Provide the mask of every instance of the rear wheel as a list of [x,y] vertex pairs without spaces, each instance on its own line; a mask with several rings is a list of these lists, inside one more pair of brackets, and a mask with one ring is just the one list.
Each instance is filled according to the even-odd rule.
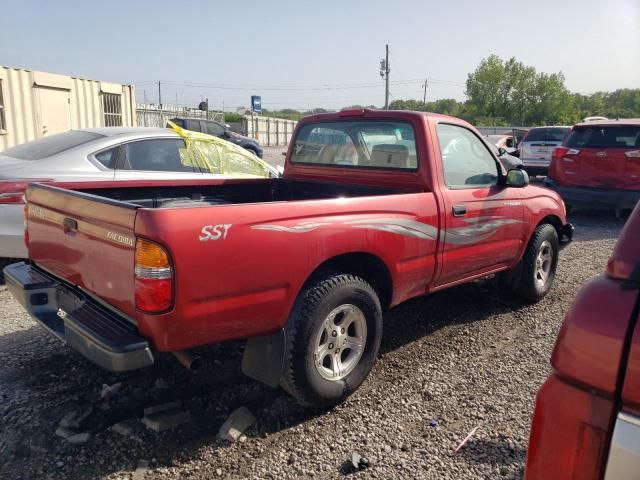
[[382,316],[380,303],[375,291],[367,282],[357,276],[342,274],[328,274],[314,281],[300,293],[286,327],[287,344],[285,370],[281,383],[282,387],[302,405],[317,407],[332,406],[342,401],[357,389],[369,373],[377,357],[382,333]]
[[547,294],[551,287],[555,276],[558,259],[559,249],[558,235],[556,230],[551,224],[542,224],[537,227],[530,240],[522,260],[514,270],[509,273],[508,280],[513,291],[519,296],[530,302],[536,302],[540,300]]

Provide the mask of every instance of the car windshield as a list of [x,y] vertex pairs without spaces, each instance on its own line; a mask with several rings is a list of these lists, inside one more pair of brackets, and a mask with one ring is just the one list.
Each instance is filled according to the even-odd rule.
[[24,160],[38,160],[49,157],[70,149],[103,137],[104,135],[92,132],[82,131],[71,131],[63,133],[47,136],[43,138],[10,148],[0,152],[1,155]]
[[566,141],[566,146],[588,148],[588,147],[601,148],[640,148],[640,126],[596,126],[582,127],[576,128],[571,132]]
[[526,142],[545,141],[562,142],[569,129],[568,127],[544,127],[542,128],[535,128],[531,129],[523,140]]
[[317,164],[352,167],[406,169],[417,169],[417,159],[414,129],[409,123],[397,121],[350,121],[315,123],[307,124],[301,127],[294,141],[291,162],[303,164]]

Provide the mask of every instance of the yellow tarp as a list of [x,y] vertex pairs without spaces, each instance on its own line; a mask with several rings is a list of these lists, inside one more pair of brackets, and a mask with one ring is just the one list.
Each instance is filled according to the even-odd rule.
[[235,176],[268,177],[272,175],[267,163],[243,148],[217,137],[197,132],[185,130],[169,120],[168,124],[184,139],[186,148],[180,150],[181,164],[188,166],[195,167],[210,173]]

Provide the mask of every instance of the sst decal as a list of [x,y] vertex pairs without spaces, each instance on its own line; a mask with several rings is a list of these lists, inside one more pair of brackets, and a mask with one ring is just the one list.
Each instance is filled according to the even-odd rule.
[[355,220],[333,224],[329,223],[316,223],[306,222],[291,226],[272,224],[260,224],[250,227],[256,230],[264,230],[289,233],[306,233],[326,225],[347,225],[353,228],[375,230],[379,230],[403,236],[414,237],[426,240],[434,240],[439,238],[446,243],[461,245],[466,245],[480,242],[495,234],[500,227],[511,224],[522,223],[522,221],[503,217],[491,216],[484,216],[462,220],[468,225],[438,231],[437,227],[415,220],[391,217],[392,218],[378,218],[362,220]]
[[231,228],[232,224],[220,224],[216,225],[207,225],[202,227],[201,234],[198,239],[203,242],[207,241],[212,240],[226,239],[230,228]]

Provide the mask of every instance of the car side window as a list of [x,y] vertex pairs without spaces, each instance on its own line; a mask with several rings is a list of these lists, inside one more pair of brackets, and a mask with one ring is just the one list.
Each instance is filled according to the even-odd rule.
[[473,188],[496,185],[498,180],[498,164],[485,145],[478,137],[464,127],[442,123],[437,125],[437,132],[443,165],[445,182],[448,187],[454,189]]
[[102,151],[98,153],[94,154],[95,159],[99,161],[101,164],[107,168],[112,169],[116,168],[116,163],[118,156],[119,146],[117,146],[106,150]]
[[214,122],[206,122],[206,131],[209,135],[218,136],[218,137],[223,135],[225,130],[222,126]]
[[194,172],[193,167],[181,164],[180,149],[185,148],[184,140],[180,139],[147,139],[128,143],[123,145],[124,151],[124,165],[126,169],[134,170],[153,171],[182,172]]

